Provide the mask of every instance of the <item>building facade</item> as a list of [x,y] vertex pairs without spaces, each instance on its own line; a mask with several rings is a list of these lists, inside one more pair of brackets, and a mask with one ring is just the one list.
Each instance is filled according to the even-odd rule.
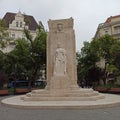
[[33,16],[27,15],[22,14],[20,11],[17,13],[13,13],[7,12],[3,18],[4,22],[5,20],[6,25],[9,35],[10,38],[12,38],[12,42],[11,40],[7,48],[3,49],[3,52],[7,52],[11,51],[14,47],[15,43],[15,40],[19,38],[26,38],[24,33],[24,29],[28,29],[29,30],[31,35],[32,35],[33,39],[36,37],[38,24],[37,23]]
[[101,23],[99,24],[94,38],[98,39],[99,38],[102,36],[107,35],[105,34],[111,35],[115,38],[119,40],[120,40],[120,15],[116,15],[118,16],[112,16],[108,18],[107,19],[104,23]]
[[[112,16],[106,19],[107,20],[103,23],[99,24],[95,35],[94,38],[97,39],[98,39],[103,36],[109,34],[107,35],[112,35],[115,39],[120,40],[120,15],[116,15],[118,16]],[[101,60],[95,64],[99,67],[102,68],[106,67],[105,66],[105,61],[102,57]],[[110,76],[108,75],[112,73],[109,72],[108,71],[107,76]],[[108,81],[108,79],[106,79],[106,84]]]

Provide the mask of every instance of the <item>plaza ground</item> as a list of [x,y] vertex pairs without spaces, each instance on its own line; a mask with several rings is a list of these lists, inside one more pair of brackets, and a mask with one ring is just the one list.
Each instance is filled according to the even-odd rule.
[[[82,110],[78,109],[19,109],[13,108],[6,106],[2,106],[4,105],[0,104],[0,120],[119,120],[120,118],[120,106],[116,107],[107,108],[97,109]],[[7,97],[0,97],[0,101],[1,100]]]

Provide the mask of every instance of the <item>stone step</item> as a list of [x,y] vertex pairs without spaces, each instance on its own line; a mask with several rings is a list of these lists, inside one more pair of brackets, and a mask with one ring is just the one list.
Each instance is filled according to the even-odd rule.
[[70,93],[51,93],[53,94],[42,93],[36,94],[32,93],[28,93],[26,96],[31,97],[47,97],[51,96],[49,97],[54,96],[59,96],[62,97],[60,96],[65,97],[63,96],[67,97],[71,96],[76,97],[86,97],[99,95],[99,93],[98,92],[84,93],[79,92],[81,93],[72,93],[68,92]]
[[22,98],[22,100],[27,101],[94,101],[105,98],[103,95],[99,95],[97,96],[83,97],[49,97],[51,96],[47,97],[29,97],[27,96]]

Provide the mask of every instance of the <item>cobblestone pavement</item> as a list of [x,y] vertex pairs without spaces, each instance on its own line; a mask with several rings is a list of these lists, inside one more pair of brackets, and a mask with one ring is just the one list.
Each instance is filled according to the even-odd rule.
[[[4,105],[0,104],[0,120],[120,120],[120,107],[116,107],[100,109],[81,110],[77,109],[46,109],[21,109],[11,108],[7,106],[2,106]],[[0,100],[4,98],[6,97],[0,97]]]

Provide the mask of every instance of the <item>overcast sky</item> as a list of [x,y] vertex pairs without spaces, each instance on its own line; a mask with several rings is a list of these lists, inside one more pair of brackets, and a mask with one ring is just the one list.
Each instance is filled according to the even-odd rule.
[[0,0],[0,18],[2,18],[5,14],[6,12],[10,12],[17,13],[20,9],[21,13],[23,13],[34,16],[37,22],[40,21],[42,21],[46,29],[48,29],[47,21],[50,19],[64,19],[68,18],[73,17],[74,21],[74,26],[76,38],[76,49],[77,51],[80,50],[83,45],[83,42],[86,41],[91,41],[94,36],[97,29],[99,23],[103,23],[108,17],[118,15],[120,14],[120,0]]

